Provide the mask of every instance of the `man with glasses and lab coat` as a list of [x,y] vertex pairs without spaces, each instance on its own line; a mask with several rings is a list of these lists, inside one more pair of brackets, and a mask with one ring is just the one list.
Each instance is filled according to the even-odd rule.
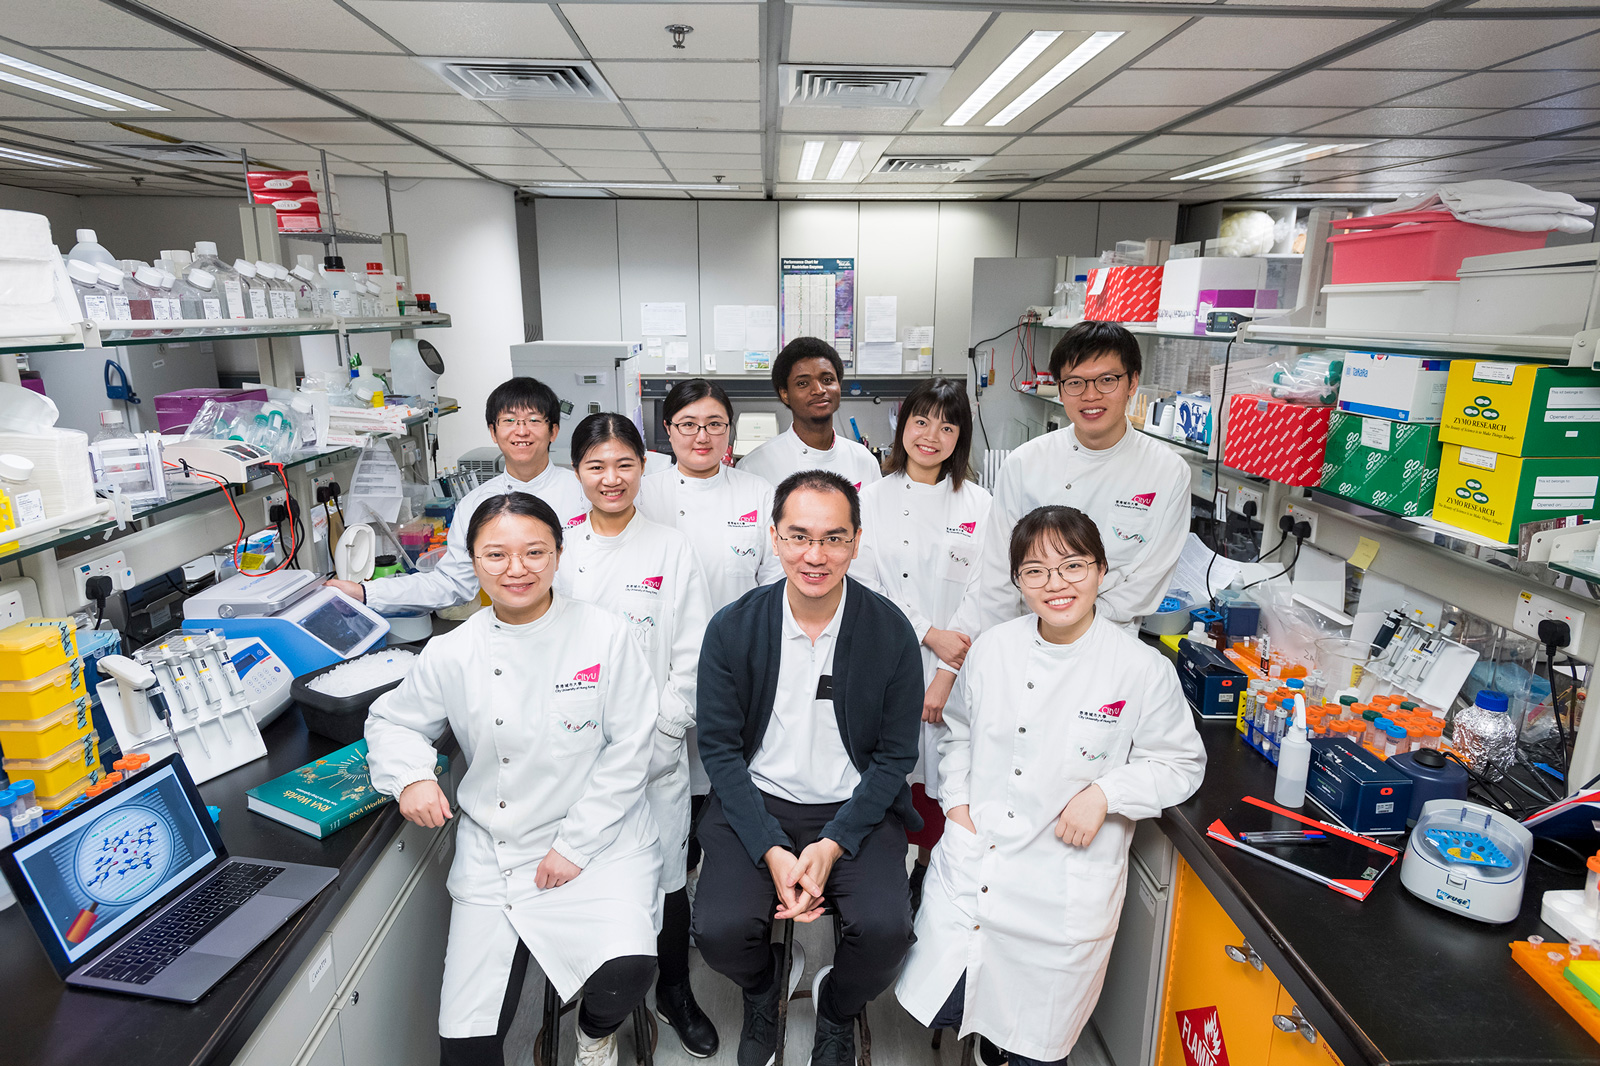
[[505,457],[505,470],[477,487],[458,502],[447,539],[446,552],[433,570],[358,582],[331,578],[327,583],[383,614],[428,612],[470,602],[480,592],[464,536],[474,513],[485,499],[515,491],[534,495],[547,503],[565,526],[588,512],[588,502],[573,472],[550,462],[550,449],[559,434],[560,404],[551,387],[531,377],[512,377],[495,388],[486,401],[486,420],[490,435]]

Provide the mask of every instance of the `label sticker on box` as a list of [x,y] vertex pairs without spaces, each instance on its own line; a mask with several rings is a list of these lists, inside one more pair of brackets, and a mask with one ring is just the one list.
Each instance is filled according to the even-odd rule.
[[1473,368],[1473,381],[1487,381],[1508,384],[1513,383],[1517,364],[1500,362],[1476,362]]
[[1563,410],[1547,411],[1544,421],[1548,423],[1575,423],[1600,422],[1600,409],[1581,409],[1577,410]]
[[1486,450],[1460,447],[1459,462],[1464,465],[1472,466],[1488,470],[1496,470],[1497,457],[1496,453]]
[[1364,417],[1361,421],[1361,431],[1360,438],[1361,446],[1389,452],[1391,445],[1392,423],[1384,419]]
[[1548,392],[1547,406],[1553,408],[1600,408],[1600,387],[1552,387]]
[[1098,295],[1102,294],[1109,276],[1109,268],[1096,271],[1094,280],[1089,290],[1088,295]]
[[1593,496],[1600,488],[1600,476],[1544,476],[1535,478],[1534,495],[1539,496],[1565,495],[1569,496],[1584,495]]
[[1576,512],[1595,509],[1595,497],[1579,497],[1575,498],[1563,497],[1540,497],[1532,500],[1531,509],[1538,511],[1563,511]]

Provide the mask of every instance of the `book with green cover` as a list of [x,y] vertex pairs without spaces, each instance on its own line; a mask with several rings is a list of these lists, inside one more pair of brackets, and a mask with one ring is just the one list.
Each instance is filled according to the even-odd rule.
[[[389,797],[376,792],[371,784],[367,761],[367,744],[363,739],[247,791],[247,804],[249,809],[319,839],[323,838],[390,801]],[[448,771],[448,757],[440,753],[437,758],[435,773],[441,775]]]

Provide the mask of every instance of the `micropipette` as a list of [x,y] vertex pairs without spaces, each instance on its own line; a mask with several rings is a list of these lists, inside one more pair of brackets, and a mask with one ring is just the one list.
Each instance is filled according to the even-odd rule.
[[219,630],[207,630],[206,645],[216,655],[232,695],[242,699],[246,693],[234,662],[228,654],[226,636]]

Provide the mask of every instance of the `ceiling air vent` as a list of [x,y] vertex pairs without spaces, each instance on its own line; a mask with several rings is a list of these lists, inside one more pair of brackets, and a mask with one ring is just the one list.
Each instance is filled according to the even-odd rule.
[[192,142],[167,143],[162,141],[150,140],[138,142],[80,142],[81,147],[92,148],[149,161],[176,162],[201,162],[220,161],[237,162],[237,156],[203,144]]
[[783,65],[781,71],[786,89],[784,102],[788,106],[875,107],[917,109],[927,106],[949,77],[949,69],[921,69],[897,67],[853,66],[816,67],[796,65]]
[[444,59],[421,59],[422,63],[431,69],[455,90],[470,99],[482,101],[527,100],[554,100],[574,102],[617,102],[617,97],[592,63],[576,61]]
[[919,176],[959,175],[972,172],[993,157],[985,156],[899,156],[883,155],[872,172],[879,174],[901,174]]

